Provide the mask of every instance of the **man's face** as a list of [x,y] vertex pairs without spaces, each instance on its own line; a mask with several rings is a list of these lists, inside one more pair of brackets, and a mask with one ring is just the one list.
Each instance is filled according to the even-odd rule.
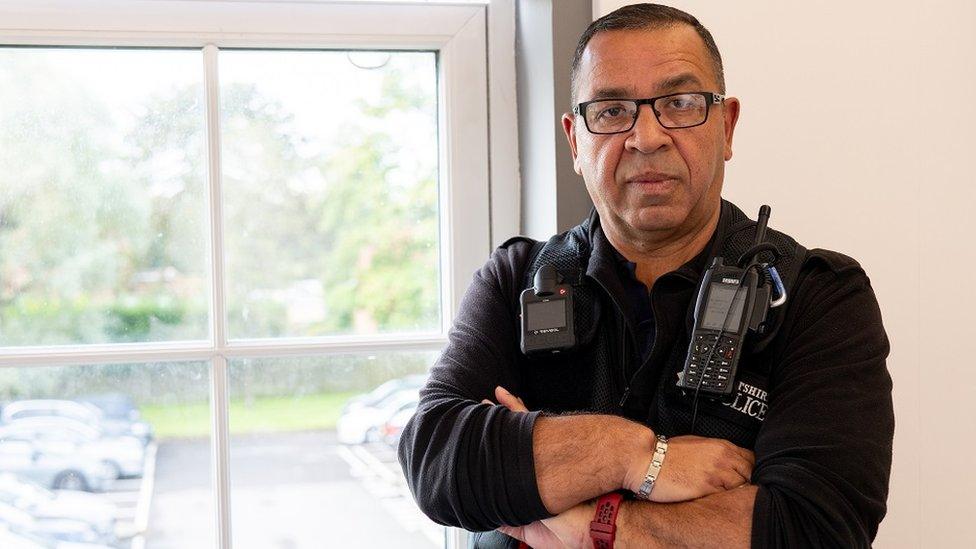
[[[581,115],[564,114],[562,122],[573,153],[575,171],[583,176],[588,191],[605,225],[624,238],[640,239],[655,232],[659,235],[682,234],[705,224],[719,203],[725,163],[732,155],[731,143],[739,106],[734,98],[721,105],[711,106],[706,122],[698,127],[666,130],[656,119],[650,105],[642,105],[634,128],[625,133],[606,135],[590,134]],[[671,93],[699,91],[720,92],[711,60],[702,40],[690,26],[680,25],[672,29],[602,32],[591,38],[581,59],[578,76],[577,102],[601,98],[650,98]]]

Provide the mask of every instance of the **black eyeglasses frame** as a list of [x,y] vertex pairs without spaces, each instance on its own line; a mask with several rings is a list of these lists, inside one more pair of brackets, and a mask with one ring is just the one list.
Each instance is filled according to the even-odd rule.
[[[678,92],[650,98],[639,99],[631,98],[621,98],[607,97],[579,103],[572,109],[574,114],[582,117],[586,128],[590,133],[598,135],[612,135],[631,131],[635,125],[640,113],[640,107],[645,104],[650,105],[657,121],[664,129],[684,129],[699,126],[707,122],[711,106],[723,103],[726,99],[725,95],[710,92],[698,91]],[[613,100],[632,101],[636,103],[636,109],[631,124],[627,129],[611,132],[597,132],[592,130],[584,113],[588,105],[600,102]],[[654,103],[658,100],[676,96],[689,94],[700,95],[705,98],[706,106],[704,119],[699,123],[687,126],[667,126],[660,120],[660,112],[654,109]]]

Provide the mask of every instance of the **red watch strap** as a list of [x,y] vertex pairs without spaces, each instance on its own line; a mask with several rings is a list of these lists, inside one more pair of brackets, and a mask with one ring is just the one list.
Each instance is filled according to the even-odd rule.
[[616,528],[615,521],[623,496],[619,492],[614,492],[603,496],[598,500],[596,509],[594,519],[590,524],[590,535],[593,541],[593,545],[594,549],[612,549],[614,544]]

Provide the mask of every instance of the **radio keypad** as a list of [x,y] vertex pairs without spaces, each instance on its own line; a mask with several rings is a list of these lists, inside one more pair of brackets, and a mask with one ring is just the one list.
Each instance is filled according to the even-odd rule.
[[[730,383],[731,364],[736,348],[736,340],[725,335],[720,338],[718,334],[699,334],[696,338],[693,346],[693,350],[684,379],[684,386],[689,387],[699,386],[721,391],[725,389]],[[707,359],[707,367],[703,367]]]

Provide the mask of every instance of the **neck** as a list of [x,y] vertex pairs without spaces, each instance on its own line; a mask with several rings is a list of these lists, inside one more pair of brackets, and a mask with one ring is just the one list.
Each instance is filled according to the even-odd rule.
[[627,260],[636,264],[636,277],[650,290],[657,279],[664,274],[677,269],[700,253],[710,239],[717,226],[720,215],[721,207],[717,204],[712,211],[704,216],[704,220],[690,227],[677,227],[671,230],[640,233],[622,231],[610,224],[604,224],[603,229],[608,240]]

